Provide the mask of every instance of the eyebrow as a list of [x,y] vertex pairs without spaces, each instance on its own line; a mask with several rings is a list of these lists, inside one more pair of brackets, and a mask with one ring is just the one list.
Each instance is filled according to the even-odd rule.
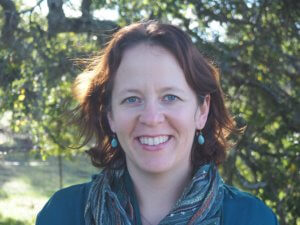
[[128,93],[133,93],[142,94],[140,93],[142,92],[137,89],[133,89],[129,88],[131,89],[125,89],[120,91],[119,94],[122,95]]
[[183,90],[179,88],[175,87],[170,86],[172,87],[165,87],[160,90],[163,92],[165,92],[172,91],[184,93],[184,90]]
[[[172,91],[184,93],[185,92],[181,89],[176,87],[164,87],[160,89],[160,92],[165,92]],[[141,91],[137,89],[129,88],[130,89],[125,89],[119,92],[119,94],[120,94],[133,93],[141,94]]]

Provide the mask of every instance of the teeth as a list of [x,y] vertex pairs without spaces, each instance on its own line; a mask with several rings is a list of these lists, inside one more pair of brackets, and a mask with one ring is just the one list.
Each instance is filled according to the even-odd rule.
[[152,138],[150,137],[139,137],[139,141],[143,144],[150,145],[152,146],[160,144],[165,142],[169,139],[168,136],[160,136]]

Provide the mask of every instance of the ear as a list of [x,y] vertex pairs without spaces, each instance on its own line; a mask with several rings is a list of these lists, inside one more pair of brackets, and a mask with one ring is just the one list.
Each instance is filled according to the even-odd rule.
[[195,119],[196,125],[196,129],[198,130],[202,130],[205,126],[209,112],[210,106],[210,95],[206,95],[204,99],[204,101],[202,105],[199,105],[196,113],[196,117]]
[[113,133],[114,132],[115,134],[115,124],[113,118],[112,112],[108,112],[107,115],[108,122],[110,127]]

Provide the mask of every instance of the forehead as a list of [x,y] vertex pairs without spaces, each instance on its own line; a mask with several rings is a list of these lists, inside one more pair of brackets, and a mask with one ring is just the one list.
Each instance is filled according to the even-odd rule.
[[123,55],[120,65],[117,71],[114,83],[115,83],[115,88],[119,89],[130,88],[134,86],[137,88],[145,86],[154,85],[158,88],[162,86],[174,86],[178,88],[189,88],[186,81],[184,73],[181,68],[176,59],[170,52],[162,47],[145,43],[142,43],[126,50]]

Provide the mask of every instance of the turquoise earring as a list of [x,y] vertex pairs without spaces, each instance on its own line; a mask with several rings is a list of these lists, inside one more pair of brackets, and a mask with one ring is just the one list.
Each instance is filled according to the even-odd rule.
[[116,137],[114,134],[113,137],[111,141],[111,144],[112,148],[116,148],[118,146],[118,142]]
[[203,136],[201,131],[200,130],[198,137],[198,142],[201,146],[202,145],[205,143],[205,139],[204,136]]

